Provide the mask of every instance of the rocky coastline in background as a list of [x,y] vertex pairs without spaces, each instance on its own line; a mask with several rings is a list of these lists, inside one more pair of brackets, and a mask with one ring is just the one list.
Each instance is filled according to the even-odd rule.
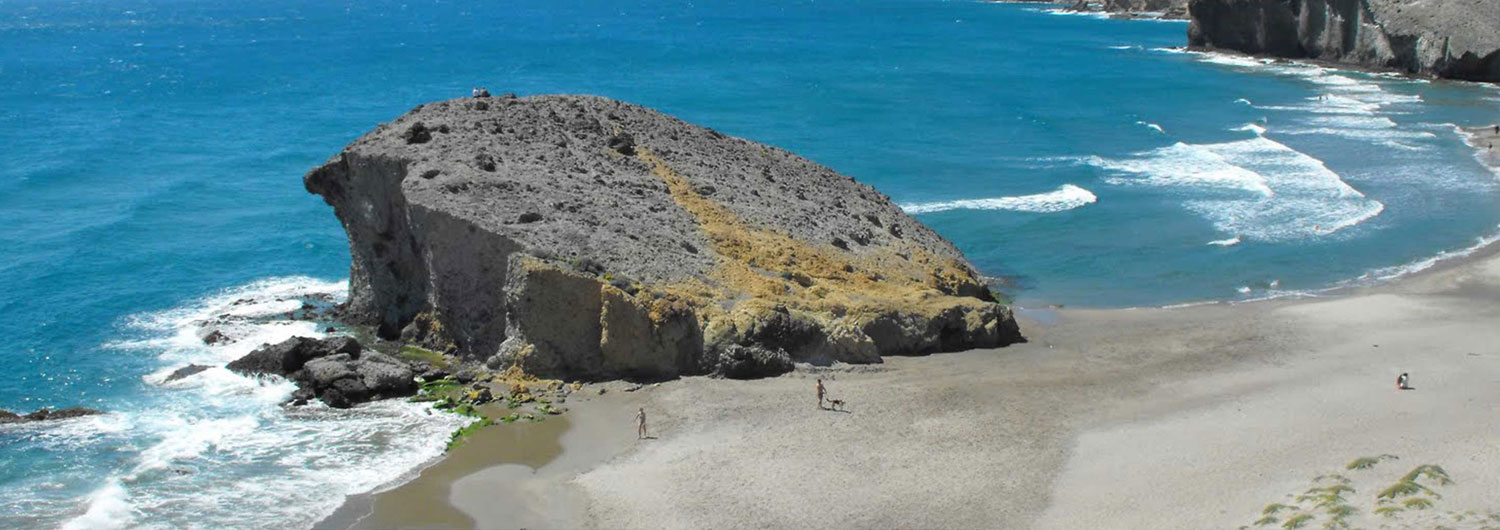
[[[341,318],[374,329],[379,339],[413,345],[463,364],[571,380],[660,379],[699,374],[745,377],[777,375],[798,362],[879,363],[882,355],[905,355],[1001,346],[1022,340],[1008,306],[998,303],[979,275],[953,245],[907,215],[875,189],[780,149],[721,134],[639,106],[591,96],[464,98],[423,105],[363,136],[303,179],[308,190],[326,199],[349,234],[352,259],[350,295]],[[351,354],[333,361],[343,380],[359,379],[369,391],[367,361]],[[329,378],[310,373],[301,377],[319,398]]]
[[1115,17],[1128,18],[1154,18],[1176,20],[1188,19],[1187,0],[1079,0],[1071,5],[1068,9],[1075,12],[1097,12],[1108,13]]
[[1065,11],[1079,13],[1105,13],[1118,18],[1146,18],[1180,20],[1188,18],[1187,6],[1188,0],[1084,0],[1068,1],[1046,0],[992,0],[1003,3],[1030,3],[1063,5]]
[[1419,75],[1475,81],[1500,82],[1500,6],[1492,0],[1192,0],[1188,7],[1190,22],[1188,37],[1190,49],[1229,50],[1255,55],[1334,62]]

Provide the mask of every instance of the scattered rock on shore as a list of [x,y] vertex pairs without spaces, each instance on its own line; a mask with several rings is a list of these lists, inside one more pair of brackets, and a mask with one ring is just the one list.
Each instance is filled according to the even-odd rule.
[[793,362],[784,350],[769,350],[756,346],[731,345],[722,350],[715,374],[724,377],[734,379],[749,379],[776,376],[793,370]]

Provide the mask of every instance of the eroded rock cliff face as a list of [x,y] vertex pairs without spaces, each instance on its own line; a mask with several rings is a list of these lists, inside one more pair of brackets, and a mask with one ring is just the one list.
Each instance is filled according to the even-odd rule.
[[502,368],[514,364],[534,374],[575,378],[661,377],[712,372],[757,373],[748,363],[782,367],[787,359],[878,363],[881,355],[922,353],[1004,345],[1021,340],[1009,309],[995,302],[975,271],[951,244],[907,215],[876,190],[781,149],[723,135],[636,105],[586,95],[452,100],[425,105],[365,135],[304,178],[307,190],[325,197],[348,232],[352,257],[348,314],[391,338],[415,340]]
[[1190,0],[1189,9],[1191,21],[1188,34],[1190,47],[1223,49],[1281,57],[1325,60],[1441,77],[1492,82],[1500,81],[1500,4],[1493,0]]

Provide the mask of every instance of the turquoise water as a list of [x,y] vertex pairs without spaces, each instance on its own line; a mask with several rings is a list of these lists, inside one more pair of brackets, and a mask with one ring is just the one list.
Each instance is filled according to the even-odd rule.
[[[956,243],[1024,305],[1139,306],[1272,296],[1400,275],[1497,232],[1497,177],[1477,164],[1453,126],[1500,122],[1500,94],[1494,88],[1183,53],[1185,24],[1056,15],[1036,6],[933,1],[795,2],[360,2],[356,3],[0,0],[0,241],[9,252],[0,265],[1,354],[0,409],[87,405],[113,414],[54,425],[0,427],[0,527],[304,527],[336,508],[344,494],[369,490],[437,453],[455,420],[394,402],[347,412],[276,407],[290,387],[257,383],[214,369],[190,382],[162,384],[164,374],[188,362],[221,365],[258,343],[319,330],[273,317],[306,295],[339,295],[348,263],[345,238],[327,206],[301,189],[300,176],[367,129],[424,101],[465,95],[478,83],[497,93],[595,93],[644,104],[719,130],[790,149],[878,187]],[[232,346],[206,348],[193,337],[200,321],[235,312]]]

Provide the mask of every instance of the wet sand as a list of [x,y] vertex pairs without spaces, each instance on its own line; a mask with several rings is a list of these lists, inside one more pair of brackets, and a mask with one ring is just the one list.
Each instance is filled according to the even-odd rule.
[[1500,125],[1490,126],[1462,128],[1463,134],[1468,144],[1477,150],[1476,156],[1482,164],[1488,165],[1500,175],[1500,129]]
[[[397,487],[378,493],[352,496],[340,510],[315,527],[324,530],[436,529],[575,528],[586,522],[586,505],[565,480],[578,470],[601,463],[635,442],[632,402],[625,383],[607,383],[573,394],[565,405],[570,409],[566,414],[549,416],[542,422],[520,421],[478,429],[462,444]],[[606,400],[596,392],[601,387],[627,397]],[[492,416],[505,415],[496,402],[480,409]]]

